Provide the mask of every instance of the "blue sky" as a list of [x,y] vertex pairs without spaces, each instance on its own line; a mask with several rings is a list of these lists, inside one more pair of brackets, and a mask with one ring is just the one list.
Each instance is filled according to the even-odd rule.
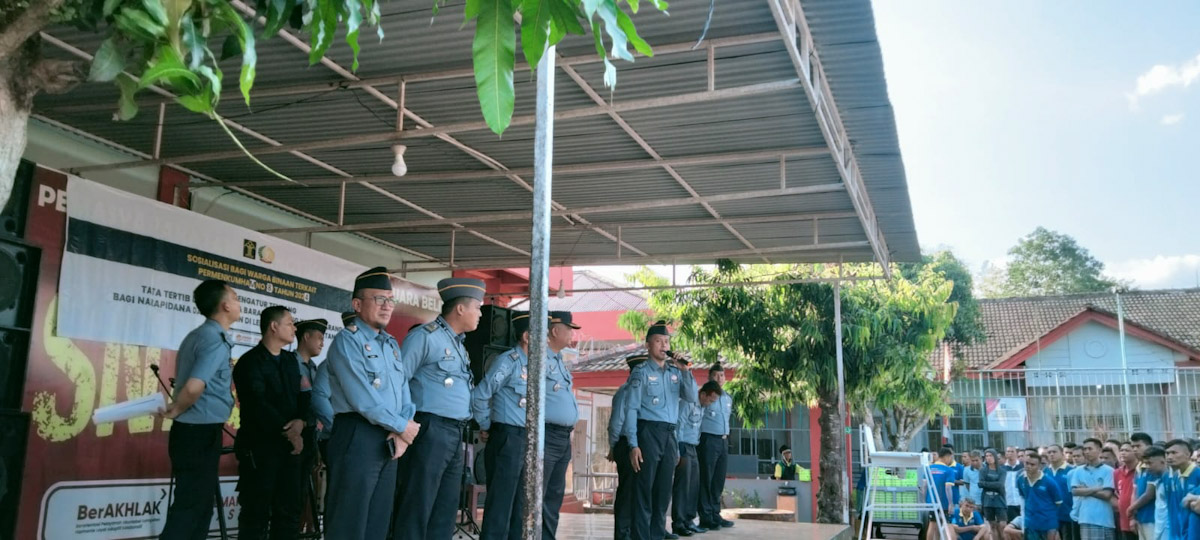
[[987,261],[1001,261],[1010,245],[1039,225],[1072,235],[1110,268],[1110,273],[1129,279],[1141,288],[1196,287],[1200,255],[1200,178],[1197,168],[1200,146],[1200,2],[1056,2],[1034,1],[978,2],[907,0],[874,0],[875,13],[891,100],[894,106],[919,238],[924,248],[951,247],[977,271]]

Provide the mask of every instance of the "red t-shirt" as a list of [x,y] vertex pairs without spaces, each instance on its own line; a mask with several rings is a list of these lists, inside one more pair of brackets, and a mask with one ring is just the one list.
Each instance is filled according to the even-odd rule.
[[1135,493],[1135,485],[1134,481],[1137,473],[1136,467],[1131,469],[1122,464],[1122,466],[1114,470],[1114,483],[1118,499],[1118,504],[1119,530],[1125,532],[1133,532],[1131,528],[1127,512],[1132,503]]

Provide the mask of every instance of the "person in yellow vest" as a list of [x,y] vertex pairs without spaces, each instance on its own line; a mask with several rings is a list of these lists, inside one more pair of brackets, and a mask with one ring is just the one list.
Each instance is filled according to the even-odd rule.
[[789,446],[785,445],[780,447],[781,460],[775,464],[773,478],[779,480],[795,481],[800,475],[800,471],[804,469],[798,464],[793,462],[792,456],[792,452]]

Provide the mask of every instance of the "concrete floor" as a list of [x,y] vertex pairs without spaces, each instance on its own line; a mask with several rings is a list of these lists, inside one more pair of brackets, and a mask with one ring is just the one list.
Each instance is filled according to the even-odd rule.
[[[734,519],[736,525],[732,528],[693,536],[692,538],[703,540],[716,540],[745,539],[764,540],[780,538],[814,540],[850,539],[851,535],[847,527],[842,525],[821,525],[817,524],[774,522],[744,519]],[[557,536],[561,540],[580,540],[609,539],[613,538],[613,516],[608,514],[562,514]]]

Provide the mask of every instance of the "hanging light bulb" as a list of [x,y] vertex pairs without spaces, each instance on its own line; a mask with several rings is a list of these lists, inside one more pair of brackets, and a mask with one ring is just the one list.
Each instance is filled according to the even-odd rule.
[[393,145],[392,149],[395,155],[395,160],[391,168],[391,171],[394,176],[400,177],[405,176],[408,170],[407,165],[404,159],[404,154],[406,150],[406,145]]
[[556,295],[558,299],[563,299],[566,295],[563,286],[563,281],[560,277],[560,280]]

